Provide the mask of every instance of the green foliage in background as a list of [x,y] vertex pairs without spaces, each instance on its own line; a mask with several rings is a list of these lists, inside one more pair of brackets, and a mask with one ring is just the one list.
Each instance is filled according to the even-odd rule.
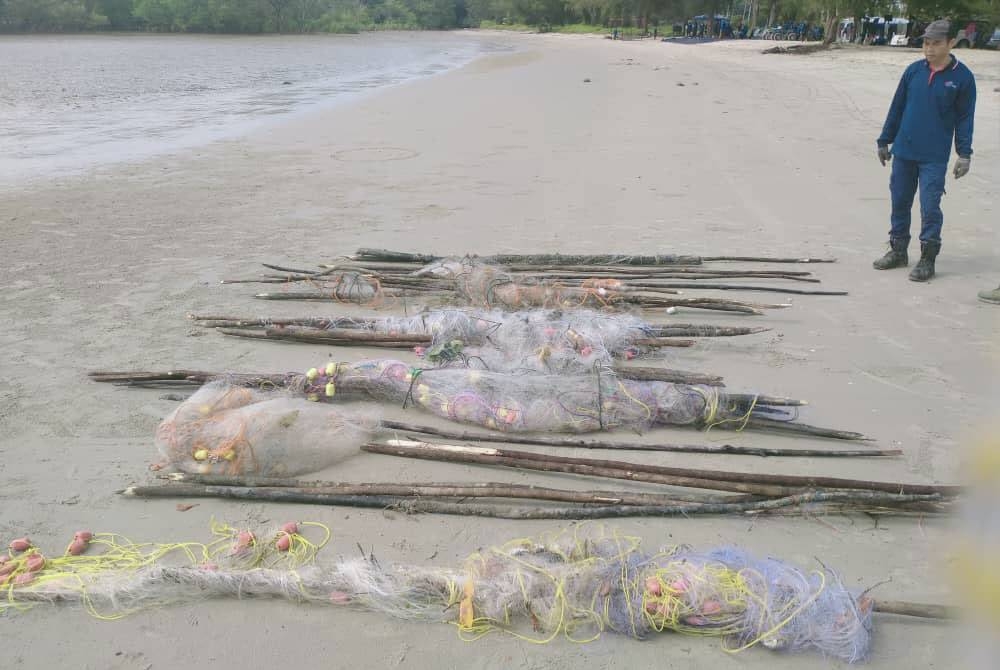
[[[399,29],[449,29],[467,27],[484,27],[581,32],[607,30],[614,26],[663,26],[668,34],[670,25],[695,15],[731,12],[735,24],[744,16],[746,0],[726,3],[721,0],[0,0],[0,32],[69,32],[111,30],[166,32],[248,33],[277,32],[352,32]],[[924,18],[950,17],[960,21],[976,18],[1000,20],[1000,0],[910,0],[904,8],[890,0],[759,0],[755,12],[747,12],[761,25],[790,20],[821,22],[840,17],[891,14]]]

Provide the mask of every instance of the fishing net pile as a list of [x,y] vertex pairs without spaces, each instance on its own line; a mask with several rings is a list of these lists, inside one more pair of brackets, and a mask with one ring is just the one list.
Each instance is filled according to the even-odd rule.
[[154,443],[166,463],[181,471],[200,474],[291,476],[321,470],[355,454],[378,431],[377,410],[368,401],[414,406],[448,420],[506,432],[580,433],[627,428],[639,430],[658,425],[696,426],[745,425],[752,417],[771,416],[782,411],[747,395],[721,393],[717,387],[622,379],[610,371],[598,370],[590,374],[507,374],[464,368],[418,368],[391,358],[347,363],[331,363],[294,378],[285,389],[265,390],[232,384],[224,377],[206,384],[174,410],[158,426]]
[[304,393],[312,400],[335,400],[342,394],[360,394],[378,400],[416,406],[446,419],[509,432],[538,432],[581,433],[621,428],[642,429],[656,425],[709,426],[729,422],[744,423],[752,417],[781,411],[756,402],[752,397],[722,394],[717,387],[624,379],[610,371],[599,369],[590,374],[507,374],[464,368],[417,368],[399,360],[379,359],[348,363],[332,363],[310,370],[305,377]]
[[307,402],[301,398],[230,385],[223,379],[203,386],[162,421],[157,429],[155,442],[160,453],[169,464],[184,472],[204,474],[254,474],[264,476],[288,476],[318,471],[358,452],[358,447],[371,436],[373,424],[365,419],[364,411],[346,414],[341,408]]
[[[824,567],[807,572],[777,559],[759,559],[737,549],[694,550],[688,547],[669,547],[647,553],[638,540],[601,527],[578,526],[548,537],[518,540],[474,554],[456,569],[404,565],[383,566],[371,555],[325,565],[314,560],[330,533],[319,524],[292,523],[258,532],[217,525],[212,543],[136,544],[116,535],[94,535],[87,553],[46,560],[31,546],[7,559],[9,568],[1,579],[7,594],[0,602],[0,613],[44,602],[79,603],[98,618],[118,618],[137,610],[215,598],[271,597],[379,612],[400,618],[454,623],[463,637],[475,638],[499,629],[541,643],[561,637],[587,643],[608,631],[641,639],[659,631],[721,638],[727,651],[739,651],[758,645],[781,651],[814,650],[852,662],[864,659],[869,652],[872,602],[861,594],[851,594],[835,573]],[[324,535],[316,542],[305,537],[315,532]]]
[[621,280],[612,278],[592,278],[572,283],[528,277],[517,277],[502,267],[467,257],[443,259],[430,264],[413,274],[417,276],[430,276],[455,280],[455,295],[466,304],[490,308],[519,309],[535,307],[542,308],[604,308],[625,304],[626,286]]
[[438,365],[459,364],[496,371],[584,371],[594,366],[611,364],[615,358],[632,359],[642,351],[638,343],[644,339],[658,336],[661,330],[632,315],[624,314],[612,315],[589,310],[536,310],[513,312],[454,309],[441,309],[413,316],[358,320],[355,325],[343,318],[329,322],[335,328],[352,327],[385,335],[428,335],[432,340],[418,351],[427,362]]
[[619,308],[635,302],[628,296],[636,291],[620,279],[599,277],[576,280],[555,279],[512,273],[502,266],[490,264],[471,257],[440,259],[384,286],[377,273],[352,270],[339,270],[324,273],[305,282],[313,291],[303,299],[332,299],[344,302],[375,305],[407,296],[436,293],[449,295],[452,302],[476,307],[512,310],[528,308]]

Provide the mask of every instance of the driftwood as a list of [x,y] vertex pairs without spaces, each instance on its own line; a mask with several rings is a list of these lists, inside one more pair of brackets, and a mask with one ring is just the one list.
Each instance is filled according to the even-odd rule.
[[786,46],[775,46],[764,50],[760,53],[767,54],[787,54],[806,55],[822,51],[826,51],[831,49],[834,45],[823,42],[817,42],[819,43],[797,44]]

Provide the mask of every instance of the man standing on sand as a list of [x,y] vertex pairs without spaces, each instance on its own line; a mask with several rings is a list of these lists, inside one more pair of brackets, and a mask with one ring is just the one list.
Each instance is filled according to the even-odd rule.
[[892,205],[889,252],[873,263],[874,269],[883,270],[907,266],[912,204],[919,184],[921,217],[921,258],[908,277],[914,281],[926,281],[935,275],[935,260],[941,248],[941,230],[943,222],[940,200],[945,191],[945,178],[953,140],[958,157],[952,171],[956,180],[969,172],[972,153],[973,120],[976,100],[975,80],[971,71],[950,53],[955,41],[948,20],[938,20],[928,25],[923,36],[924,59],[911,64],[903,73],[877,144],[877,155],[883,166],[892,159],[890,187]]

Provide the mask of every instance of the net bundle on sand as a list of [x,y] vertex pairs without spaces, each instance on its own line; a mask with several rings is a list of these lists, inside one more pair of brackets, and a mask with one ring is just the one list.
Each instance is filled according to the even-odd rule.
[[409,403],[447,419],[510,432],[581,432],[669,423],[680,425],[697,424],[724,413],[719,410],[720,395],[714,387],[691,387],[666,383],[619,380],[610,374],[577,378],[551,375],[501,375],[465,369],[421,370],[391,359],[348,364],[330,364],[321,371],[311,369],[292,390],[266,391],[231,385],[223,378],[206,384],[176,408],[158,426],[155,440],[158,451],[168,464],[181,471],[202,474],[246,474],[280,477],[319,471],[357,453],[378,428],[374,408],[368,403],[331,404],[308,401],[323,399],[329,401],[352,396],[397,403]]
[[540,539],[520,539],[473,554],[460,567],[383,566],[372,556],[318,564],[316,554],[329,538],[329,531],[319,524],[292,523],[258,531],[216,525],[214,540],[208,543],[138,544],[112,533],[88,537],[87,552],[47,559],[26,540],[6,559],[0,613],[44,603],[79,604],[101,619],[115,619],[139,610],[216,598],[276,598],[378,612],[399,618],[454,623],[463,637],[473,639],[493,631],[505,631],[536,642],[550,642],[561,636],[576,642],[589,642],[610,631],[640,640],[660,631],[725,638],[724,648],[735,653],[757,645],[784,651],[816,650],[854,663],[869,654],[872,600],[849,591],[834,572],[824,567],[809,572],[777,559],[759,559],[737,549],[694,550],[687,547],[669,547],[647,552],[638,540],[602,527],[581,525]]
[[[748,314],[760,314],[759,308],[789,307],[788,303],[762,304],[717,298],[679,297],[677,288],[692,287],[688,282],[666,285],[647,282],[636,283],[601,272],[551,276],[535,273],[521,273],[471,257],[441,259],[411,272],[389,273],[361,268],[333,270],[287,278],[288,282],[304,285],[308,290],[286,290],[256,294],[255,298],[270,300],[309,300],[349,302],[377,307],[396,302],[416,299],[489,309],[519,310],[528,308],[575,309],[583,308],[616,310],[641,308],[684,307]],[[713,284],[701,288],[765,290],[799,293],[843,294],[843,292],[809,291],[728,284]],[[270,278],[262,281],[284,283],[281,279]]]
[[429,362],[445,364],[459,360],[471,366],[496,371],[583,371],[597,364],[611,364],[614,358],[633,358],[641,351],[636,342],[656,336],[657,329],[634,315],[622,314],[613,315],[587,310],[535,310],[514,312],[447,309],[406,317],[386,317],[375,323],[375,333],[428,334],[433,339],[422,353]]
[[446,419],[509,432],[537,432],[580,433],[621,428],[642,429],[656,425],[705,426],[745,422],[759,415],[773,416],[782,410],[767,406],[744,394],[724,394],[717,387],[624,379],[607,369],[598,369],[589,374],[508,374],[464,368],[417,368],[399,360],[379,359],[348,363],[332,363],[310,370],[306,375],[303,391],[310,400],[336,400],[340,394],[362,394],[370,398],[406,405],[410,403]]
[[221,379],[205,385],[180,405],[158,425],[156,436],[156,447],[170,465],[184,472],[207,474],[256,474],[264,476],[289,476],[318,471],[357,453],[359,446],[371,436],[374,422],[366,420],[365,411],[354,408],[349,414],[339,407],[308,402],[299,397],[234,386]]
[[596,365],[610,365],[619,359],[630,360],[667,347],[693,346],[696,342],[682,337],[724,337],[755,334],[770,330],[764,327],[691,324],[651,324],[630,313],[613,314],[591,310],[548,310],[540,309],[516,311],[461,309],[436,309],[409,316],[355,317],[245,318],[189,315],[191,319],[228,335],[241,337],[345,345],[412,348],[430,363],[437,365],[463,364],[469,367],[499,371],[532,371],[546,372],[585,371]]

